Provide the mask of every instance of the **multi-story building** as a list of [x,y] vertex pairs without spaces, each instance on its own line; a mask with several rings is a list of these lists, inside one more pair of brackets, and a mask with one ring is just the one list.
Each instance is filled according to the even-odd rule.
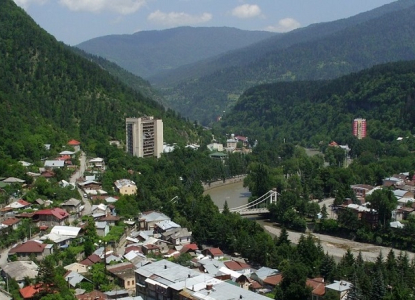
[[163,123],[161,119],[155,119],[152,117],[145,117],[141,118],[126,118],[126,151],[132,155],[139,157],[153,157],[155,156],[159,158],[163,150]]
[[359,118],[355,118],[353,122],[353,135],[357,137],[358,139],[362,139],[366,137],[366,119]]

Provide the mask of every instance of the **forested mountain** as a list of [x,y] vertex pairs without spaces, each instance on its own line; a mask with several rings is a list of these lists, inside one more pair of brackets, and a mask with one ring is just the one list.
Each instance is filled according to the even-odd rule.
[[238,67],[246,65],[261,58],[272,52],[287,48],[297,44],[317,40],[342,30],[382,16],[389,13],[405,9],[414,5],[413,0],[401,0],[351,17],[330,22],[318,23],[283,34],[279,34],[244,48],[239,49],[211,58],[164,72],[149,78],[152,84],[163,87],[170,87],[178,83],[211,74],[216,71],[225,69],[231,67]]
[[128,71],[122,68],[118,65],[102,57],[91,54],[84,51],[80,49],[75,47],[70,47],[74,52],[99,65],[103,69],[107,71],[112,75],[120,80],[121,82],[142,94],[146,97],[153,99],[160,103],[163,103],[163,96],[155,89],[151,85],[148,81],[140,77],[135,75]]
[[[415,3],[411,1],[400,1],[394,4],[404,9],[390,12],[355,25],[345,26],[346,28],[330,34],[319,33],[326,36],[315,39],[306,40],[299,37],[297,42],[287,43],[281,47],[268,48],[268,53],[245,65],[237,65],[217,71],[202,77],[185,81],[172,88],[166,88],[165,92],[167,104],[185,116],[196,119],[204,123],[209,123],[224,111],[228,111],[232,107],[243,90],[257,84],[279,81],[329,79],[370,67],[377,64],[394,61],[415,59]],[[319,25],[309,27],[316,31]],[[335,28],[341,28],[338,23],[334,23]],[[233,60],[231,55],[223,60]],[[245,53],[247,57],[253,52],[249,51]],[[329,33],[329,29],[322,30]],[[324,24],[325,28],[330,24]]]
[[203,27],[198,28],[188,27],[178,27],[178,28],[156,31],[157,30],[139,32],[129,35],[112,35],[95,38],[82,43],[76,46],[87,52],[104,57],[136,75],[146,78],[160,72],[198,61],[224,53],[228,51],[244,47],[277,34],[261,31],[247,31],[234,28],[222,27],[211,28]]
[[299,142],[305,145],[318,146],[320,142],[328,143],[333,140],[342,143],[351,143],[353,118],[367,118],[368,137],[382,141],[391,141],[400,136],[405,137],[409,136],[415,127],[415,61],[385,64],[329,81],[310,81],[282,82],[257,86],[246,91],[232,110],[221,120],[220,125],[224,131],[246,135],[253,140]]
[[193,126],[177,118],[172,110],[165,112],[164,108],[155,101],[128,87],[96,64],[81,57],[42,29],[21,9],[11,0],[2,0],[0,4],[0,115],[2,131],[0,137],[0,154],[10,155],[15,158],[39,159],[45,142],[56,147],[65,143],[69,137],[76,138],[93,146],[92,140],[106,143],[109,137],[123,139],[125,135],[125,116],[153,115],[164,118],[165,126],[165,139],[170,142],[188,138],[192,134]]

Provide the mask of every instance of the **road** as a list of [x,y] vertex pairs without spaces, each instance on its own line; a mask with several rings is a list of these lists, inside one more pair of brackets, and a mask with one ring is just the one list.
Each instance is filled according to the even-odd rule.
[[83,175],[86,169],[86,154],[83,152],[81,152],[81,155],[79,159],[80,161],[80,166],[78,170],[71,176],[70,181],[72,183],[74,183],[77,189],[83,200],[84,204],[84,209],[82,214],[85,215],[89,215],[91,211],[91,204],[88,198],[83,198],[83,194],[84,194],[82,190],[76,186],[76,180],[81,177],[83,177]]
[[[325,252],[328,252],[332,256],[338,261],[343,257],[349,247],[356,258],[360,250],[365,261],[375,261],[381,251],[385,258],[392,248],[379,246],[371,244],[361,243],[346,239],[320,234],[315,233],[311,233],[315,240],[319,240]],[[298,244],[300,238],[303,233],[288,231],[289,238],[292,243]],[[278,236],[280,233],[280,228],[268,225],[264,225],[264,229],[273,235]],[[405,252],[408,254],[409,260],[415,259],[415,253],[411,252]],[[398,256],[401,250],[393,249],[395,256]]]

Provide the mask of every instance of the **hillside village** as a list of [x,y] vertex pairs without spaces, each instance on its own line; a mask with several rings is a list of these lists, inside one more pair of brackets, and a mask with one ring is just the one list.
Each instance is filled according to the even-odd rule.
[[[274,290],[283,278],[279,270],[251,263],[236,253],[223,253],[219,248],[206,245],[201,248],[193,242],[192,232],[172,221],[170,217],[158,211],[143,212],[133,218],[126,219],[118,215],[115,205],[121,195],[134,195],[137,191],[137,186],[132,180],[120,178],[114,182],[112,196],[103,190],[99,178],[106,169],[105,160],[97,157],[88,159],[83,162],[80,142],[72,140],[67,143],[73,151],[65,150],[55,159],[46,159],[38,174],[28,170],[27,175],[36,178],[42,177],[47,180],[54,177],[56,171],[62,168],[73,172],[70,182],[62,179],[58,184],[83,196],[81,201],[77,198],[48,200],[36,199],[32,204],[17,197],[11,197],[11,202],[0,210],[2,235],[12,230],[17,230],[21,224],[28,221],[32,233],[30,239],[16,242],[3,253],[2,275],[6,282],[5,291],[9,279],[14,279],[20,287],[20,295],[25,299],[34,299],[43,287],[25,284],[38,277],[38,263],[55,252],[82,244],[90,233],[88,225],[92,225],[100,243],[95,243],[91,255],[84,252],[76,253],[76,261],[63,266],[67,271],[64,278],[78,299],[157,299],[162,296],[171,299],[223,299],[228,297],[242,299],[267,299],[266,295]],[[375,227],[378,222],[378,214],[365,199],[375,191],[384,187],[391,188],[399,203],[392,213],[391,229],[402,230],[405,220],[415,211],[414,196],[415,177],[410,178],[409,173],[402,173],[385,178],[382,186],[356,184],[351,186],[357,200],[346,199],[339,205],[330,205],[335,218],[345,210],[353,211],[358,220]],[[322,299],[328,290],[335,292],[342,300],[352,287],[349,281],[336,281],[328,284],[320,277],[307,279],[306,284],[310,289],[310,299]],[[92,270],[96,264],[103,265],[106,279],[118,288],[105,292],[99,290],[99,283],[93,281]],[[4,178],[0,183],[4,187],[10,185],[17,186],[20,195],[31,188],[20,178]],[[226,148],[236,149],[236,143],[245,141],[233,135]],[[219,144],[207,145],[211,151],[223,151]],[[29,168],[31,163],[21,162],[24,167]],[[81,176],[80,170],[92,175]],[[73,160],[80,158],[79,162]]]

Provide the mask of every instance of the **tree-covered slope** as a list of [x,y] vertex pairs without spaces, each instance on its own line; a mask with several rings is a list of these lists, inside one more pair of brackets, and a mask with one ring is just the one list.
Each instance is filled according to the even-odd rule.
[[174,68],[208,58],[235,49],[241,48],[277,34],[263,31],[249,31],[232,28],[223,27],[211,28],[202,27],[198,28],[188,27],[180,27],[171,29],[156,31],[145,31],[139,32],[129,35],[112,35],[95,38],[82,43],[76,46],[87,52],[104,57],[136,75],[146,78],[162,71]]
[[317,146],[322,140],[326,144],[332,140],[343,143],[349,142],[352,134],[352,120],[359,117],[367,119],[368,136],[380,140],[393,140],[400,136],[407,136],[413,132],[415,125],[415,61],[385,64],[329,81],[312,81],[282,82],[257,86],[246,91],[232,110],[220,122],[223,131],[246,135],[254,140],[301,142],[305,145]]
[[410,7],[383,15],[365,22],[352,26],[319,39],[295,44],[291,46],[273,51],[270,49],[268,54],[246,65],[229,67],[200,78],[187,81],[165,91],[167,103],[185,116],[197,119],[205,123],[214,120],[224,110],[228,111],[233,105],[239,94],[248,87],[269,82],[293,80],[306,80],[329,79],[370,67],[374,65],[394,61],[415,59],[415,3]]
[[313,24],[309,26],[292,31],[285,34],[279,34],[249,46],[231,51],[224,54],[191,64],[157,74],[148,78],[152,84],[162,87],[170,87],[182,82],[205,76],[217,71],[232,67],[239,67],[247,65],[273,52],[290,47],[297,44],[308,42],[320,39],[345,29],[377,18],[389,13],[399,11],[405,9],[414,5],[413,0],[401,0],[380,7],[351,17],[329,22]]
[[165,112],[161,105],[126,86],[95,63],[81,57],[39,27],[23,10],[16,6],[12,0],[0,1],[0,119],[2,130],[0,136],[0,153],[10,155],[16,158],[40,159],[39,154],[45,142],[56,147],[66,142],[68,137],[81,139],[83,142],[100,139],[104,143],[109,137],[121,139],[125,138],[125,117],[147,115],[163,117],[165,124],[165,136],[169,141],[178,140],[180,136],[187,137],[192,133],[188,124],[176,118],[172,111]]

